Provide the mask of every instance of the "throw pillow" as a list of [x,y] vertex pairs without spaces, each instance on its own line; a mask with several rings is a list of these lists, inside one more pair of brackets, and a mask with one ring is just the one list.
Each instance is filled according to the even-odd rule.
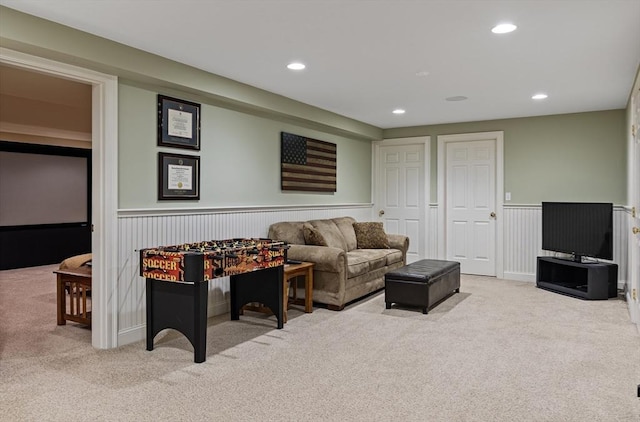
[[321,233],[311,225],[307,223],[303,227],[303,233],[305,244],[310,245],[323,246],[327,246],[326,241]]
[[384,230],[382,222],[354,222],[353,225],[357,241],[357,247],[360,249],[377,249],[390,248],[386,234]]

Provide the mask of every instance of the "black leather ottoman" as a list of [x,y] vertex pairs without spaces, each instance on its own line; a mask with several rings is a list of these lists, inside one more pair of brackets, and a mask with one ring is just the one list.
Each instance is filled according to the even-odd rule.
[[385,274],[385,295],[386,309],[390,309],[393,303],[421,307],[424,314],[435,305],[454,293],[460,292],[460,264],[454,261],[434,260],[425,259],[417,261]]

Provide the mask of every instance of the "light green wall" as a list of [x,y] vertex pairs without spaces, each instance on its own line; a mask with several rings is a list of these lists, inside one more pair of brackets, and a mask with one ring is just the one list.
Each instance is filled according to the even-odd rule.
[[[102,72],[119,77],[118,169],[119,209],[179,207],[206,207],[323,204],[358,204],[371,202],[371,141],[382,139],[382,130],[376,127],[145,52],[0,6],[0,46],[54,60]],[[281,130],[337,144],[337,192],[333,194],[280,192],[280,134]],[[158,92],[202,104],[202,148],[200,152],[156,147],[156,96]],[[157,201],[157,151],[198,154],[201,158],[201,201]]]
[[[351,139],[240,112],[204,103],[201,104],[201,151],[157,147],[156,118],[157,91],[120,81],[119,87],[119,156],[118,160],[119,188],[119,209],[159,208],[183,206],[199,207],[253,206],[258,205],[351,204],[371,202],[371,145],[369,141]],[[293,133],[337,144],[338,185],[336,193],[329,194],[286,192],[280,190],[280,131]],[[201,176],[201,201],[157,201],[157,159],[159,151],[200,156]],[[193,100],[182,92],[181,99]],[[170,91],[173,96],[180,93]]]
[[599,201],[626,204],[626,161],[625,109],[605,111],[487,121],[448,124],[384,130],[383,135],[385,139],[417,136],[431,136],[431,203],[437,202],[437,135],[493,131],[504,131],[504,190],[511,193],[511,201],[504,204],[538,204],[543,201]]

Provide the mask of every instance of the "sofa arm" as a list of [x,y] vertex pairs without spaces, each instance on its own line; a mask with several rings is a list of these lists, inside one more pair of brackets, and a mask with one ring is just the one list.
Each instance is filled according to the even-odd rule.
[[401,250],[403,254],[403,257],[405,257],[408,250],[409,244],[409,239],[407,236],[398,234],[387,234],[387,236],[390,248],[395,249]]
[[304,261],[309,262],[313,262],[315,265],[314,269],[318,271],[335,272],[346,271],[346,254],[344,250],[337,248],[323,246],[305,245],[290,245],[287,254],[288,259]]

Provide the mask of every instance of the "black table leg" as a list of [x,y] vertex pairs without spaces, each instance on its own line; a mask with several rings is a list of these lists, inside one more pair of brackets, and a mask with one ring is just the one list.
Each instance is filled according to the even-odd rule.
[[153,342],[155,335],[154,329],[153,306],[153,279],[147,278],[146,281],[146,350],[152,351],[154,343]]
[[276,267],[230,276],[231,320],[239,320],[240,310],[245,304],[253,302],[258,302],[263,304],[271,310],[277,318],[277,329],[283,328],[284,317],[283,306],[283,286],[284,266],[278,266]]
[[238,295],[236,286],[237,282],[237,276],[230,276],[230,314],[231,320],[239,320],[240,310],[243,305],[238,307],[234,304],[238,303]]
[[192,283],[167,282],[147,278],[147,350],[153,350],[153,339],[161,331],[167,328],[172,328],[182,333],[191,343],[194,348],[194,362],[199,363],[204,362],[206,358],[207,301],[208,297],[208,282],[204,281]]

